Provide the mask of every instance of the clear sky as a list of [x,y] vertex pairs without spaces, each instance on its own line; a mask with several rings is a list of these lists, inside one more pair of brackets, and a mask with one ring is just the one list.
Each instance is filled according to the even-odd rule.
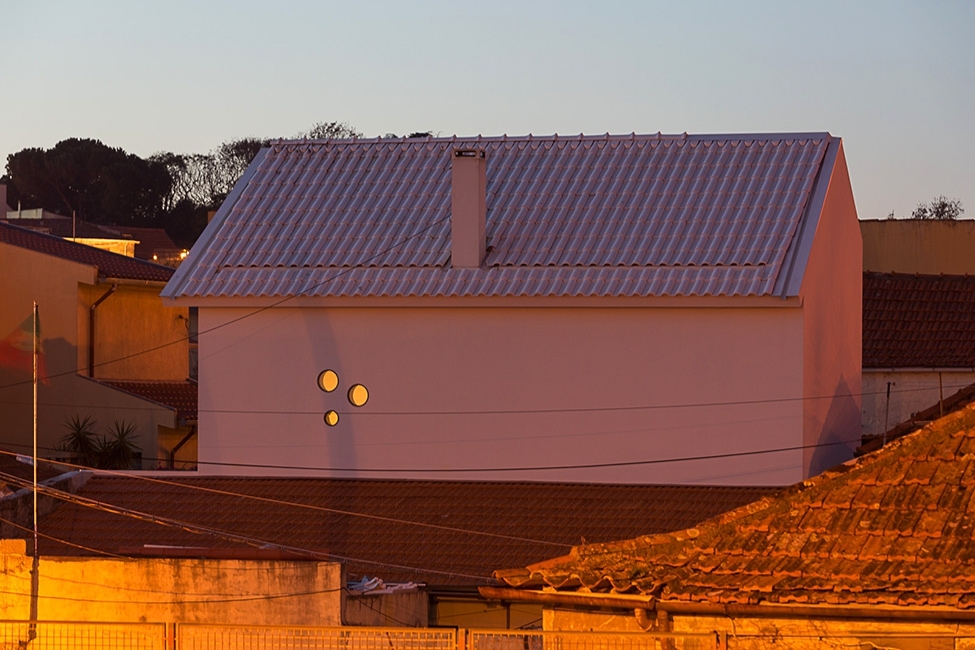
[[3,47],[0,155],[30,147],[50,147],[66,137],[95,138],[144,157],[161,150],[183,153],[205,152],[230,139],[245,136],[288,137],[320,121],[346,121],[368,136],[431,130],[438,135],[756,132],[828,131],[843,137],[860,218],[906,217],[918,203],[942,194],[963,200],[968,218],[975,218],[975,1],[823,0],[613,2],[471,0],[358,2],[238,0],[226,1],[0,0]]

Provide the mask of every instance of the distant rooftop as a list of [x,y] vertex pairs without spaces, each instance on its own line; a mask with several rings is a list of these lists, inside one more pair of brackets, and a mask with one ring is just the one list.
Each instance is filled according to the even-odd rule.
[[173,276],[173,269],[146,261],[128,257],[85,245],[68,241],[62,238],[6,223],[0,222],[0,242],[68,260],[97,267],[100,277],[166,282]]

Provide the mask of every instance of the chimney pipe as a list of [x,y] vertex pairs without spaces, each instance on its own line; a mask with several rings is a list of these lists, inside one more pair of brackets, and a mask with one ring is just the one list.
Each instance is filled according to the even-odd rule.
[[471,149],[459,149],[453,151],[451,174],[451,263],[454,268],[478,268],[484,259],[486,247],[486,151]]

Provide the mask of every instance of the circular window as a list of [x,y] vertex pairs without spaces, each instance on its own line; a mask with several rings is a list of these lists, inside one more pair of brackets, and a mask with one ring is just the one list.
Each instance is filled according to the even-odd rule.
[[329,426],[336,426],[339,420],[339,416],[337,412],[333,410],[328,410],[324,415],[324,422]]
[[326,369],[319,374],[318,379],[318,387],[325,392],[331,392],[335,390],[339,383],[339,378],[336,372],[330,369]]
[[348,398],[350,403],[357,407],[361,407],[368,401],[369,395],[367,388],[361,384],[355,384],[348,390]]

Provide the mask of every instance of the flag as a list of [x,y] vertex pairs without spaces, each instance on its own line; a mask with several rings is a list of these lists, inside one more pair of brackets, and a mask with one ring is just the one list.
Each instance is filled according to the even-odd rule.
[[[15,368],[33,374],[33,349],[35,338],[35,316],[28,316],[22,323],[0,342],[0,366]],[[45,385],[49,384],[41,339],[39,317],[36,322],[37,365],[38,377]]]

